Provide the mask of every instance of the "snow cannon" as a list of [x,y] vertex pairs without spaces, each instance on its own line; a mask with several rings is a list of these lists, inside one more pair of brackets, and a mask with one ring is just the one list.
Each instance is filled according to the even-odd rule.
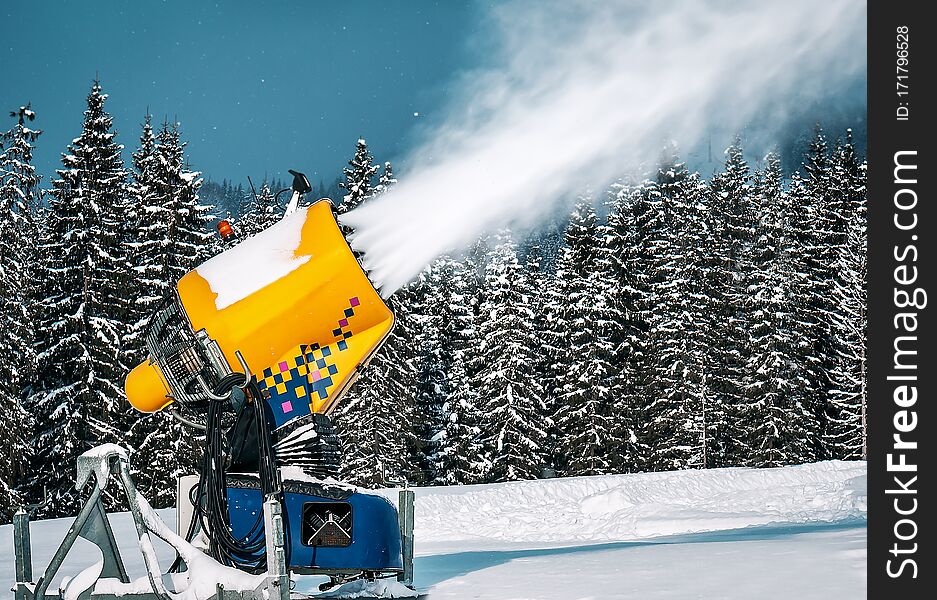
[[373,287],[342,234],[329,201],[323,199],[306,208],[299,209],[272,226],[198,266],[179,280],[174,301],[155,315],[146,339],[151,358],[133,369],[126,381],[127,400],[137,409],[146,413],[164,409],[174,402],[182,408],[199,410],[216,395],[212,392],[219,382],[236,370],[254,375],[270,406],[277,426],[314,414],[329,414],[392,329],[393,314]]
[[[301,208],[299,200],[310,188],[302,173],[294,173],[293,196],[280,221],[198,266],[179,280],[172,298],[152,317],[146,336],[148,359],[130,372],[125,385],[128,401],[141,413],[166,410],[184,424],[205,430],[204,459],[198,474],[180,478],[177,493],[178,514],[189,516],[176,521],[180,537],[206,540],[207,552],[219,563],[252,573],[272,573],[270,540],[281,536],[283,562],[288,571],[330,576],[322,589],[360,578],[370,580],[394,576],[408,585],[412,580],[412,538],[413,492],[404,487],[399,496],[399,510],[381,495],[368,494],[335,480],[340,462],[339,444],[329,416],[391,331],[395,317],[370,281],[347,241],[327,198]],[[275,508],[276,522],[268,517]]]

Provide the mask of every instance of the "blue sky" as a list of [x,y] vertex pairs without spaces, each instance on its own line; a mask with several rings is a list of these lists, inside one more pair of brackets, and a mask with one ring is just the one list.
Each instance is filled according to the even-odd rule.
[[[249,174],[257,181],[265,176],[287,178],[288,167],[306,172],[314,183],[337,177],[360,135],[366,137],[377,161],[400,159],[420,138],[420,131],[444,119],[444,109],[454,101],[465,73],[498,59],[498,33],[491,20],[491,1],[358,0],[354,2],[293,0],[204,2],[194,1],[49,0],[3,3],[0,14],[5,25],[0,46],[0,119],[6,119],[5,113],[30,100],[39,117],[35,125],[43,130],[35,155],[35,163],[48,183],[68,142],[79,134],[86,95],[96,75],[110,96],[108,104],[118,136],[128,155],[136,146],[144,114],[149,110],[156,121],[179,120],[192,166],[218,182],[224,177],[244,184]],[[788,124],[774,133],[790,168],[797,165],[801,138],[820,120],[835,137],[846,127],[856,127],[857,141],[864,147],[865,82],[863,77],[810,103],[787,106]],[[706,148],[684,148],[691,166],[707,174],[718,167],[732,131],[724,131],[713,140],[714,160],[708,161]],[[522,14],[537,5],[521,4]],[[0,120],[3,130],[14,122]]]
[[383,1],[333,2],[254,2],[238,0],[215,3],[172,0],[145,2],[49,0],[5,3],[0,10],[5,25],[1,53],[0,109],[5,113],[30,100],[38,115],[36,126],[43,130],[34,161],[47,182],[68,142],[79,134],[86,95],[95,76],[101,79],[120,140],[131,151],[136,144],[144,114],[148,108],[156,120],[179,120],[193,166],[214,179],[277,176],[285,178],[288,167],[303,170],[313,179],[332,180],[352,153],[357,136],[366,136],[378,160],[394,159],[404,151],[422,119],[431,118],[445,102],[453,73],[479,61],[478,45],[467,42],[479,29],[481,5],[475,3]]

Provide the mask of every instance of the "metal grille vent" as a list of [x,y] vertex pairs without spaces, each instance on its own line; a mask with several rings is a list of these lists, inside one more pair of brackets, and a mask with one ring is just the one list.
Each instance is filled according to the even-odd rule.
[[205,346],[207,339],[203,340],[192,329],[178,300],[174,298],[164,308],[155,314],[147,331],[146,342],[151,358],[161,369],[170,387],[173,398],[183,404],[191,406],[206,402],[210,399],[197,379],[201,378],[210,389],[214,389],[220,379],[226,372],[230,372],[226,365],[216,365]]
[[302,543],[307,546],[324,547],[348,547],[352,542],[352,511],[350,503],[344,502],[311,502],[303,504],[302,517]]

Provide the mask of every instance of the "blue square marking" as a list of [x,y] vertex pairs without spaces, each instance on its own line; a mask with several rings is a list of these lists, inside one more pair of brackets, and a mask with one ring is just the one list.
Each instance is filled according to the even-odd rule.
[[337,367],[334,365],[328,365],[328,372],[332,375],[336,375],[338,371]]
[[331,349],[328,347],[326,347],[322,349],[322,355],[325,357],[327,357],[331,355]]
[[337,328],[333,330],[332,333],[335,336],[339,336],[343,333],[342,332],[341,328]]
[[266,377],[271,377],[272,375],[272,370],[271,368],[267,368],[263,371],[263,375],[266,379]]
[[325,368],[326,367],[326,363],[324,359],[320,359],[316,361],[316,364],[319,369]]
[[344,339],[339,341],[337,345],[340,351],[342,351],[346,350],[348,346],[346,341]]
[[353,308],[348,308],[344,310],[344,314],[346,318],[354,315],[354,312]]

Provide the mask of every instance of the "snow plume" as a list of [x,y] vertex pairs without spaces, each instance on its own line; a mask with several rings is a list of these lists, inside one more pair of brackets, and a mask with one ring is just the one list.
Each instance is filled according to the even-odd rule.
[[757,119],[769,134],[785,125],[786,109],[799,108],[859,80],[865,69],[865,3],[848,0],[817,2],[810,0],[769,1],[703,0],[601,2],[559,0],[552,2],[515,1],[493,7],[489,16],[494,33],[488,66],[462,76],[453,95],[457,99],[442,121],[429,128],[426,139],[402,162],[408,169],[394,189],[342,217],[343,222],[356,230],[351,243],[363,253],[373,281],[388,295],[407,282],[438,254],[463,249],[480,234],[504,225],[529,226],[556,209],[560,202],[590,185],[600,185],[624,174],[631,167],[656,161],[665,139],[674,139],[682,148],[694,147],[715,126],[732,132]]

